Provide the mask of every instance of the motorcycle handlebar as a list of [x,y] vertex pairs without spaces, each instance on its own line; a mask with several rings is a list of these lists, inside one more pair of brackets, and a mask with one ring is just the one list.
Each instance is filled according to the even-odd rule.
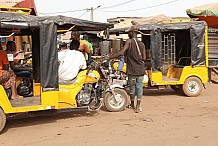
[[90,60],[86,74],[87,76],[89,74],[90,70],[95,69],[95,64],[97,64],[99,63],[94,60]]

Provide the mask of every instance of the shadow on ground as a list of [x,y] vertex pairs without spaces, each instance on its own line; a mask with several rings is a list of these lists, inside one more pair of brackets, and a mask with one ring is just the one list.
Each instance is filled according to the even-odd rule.
[[25,127],[29,126],[46,124],[51,123],[56,123],[58,120],[63,119],[71,119],[79,117],[93,117],[98,115],[99,114],[95,111],[90,112],[86,111],[69,111],[65,112],[54,112],[50,114],[43,114],[39,116],[34,116],[27,113],[23,113],[15,115],[9,115],[9,117],[7,117],[7,120],[6,125],[2,133],[4,133],[8,131],[8,129],[12,128]]

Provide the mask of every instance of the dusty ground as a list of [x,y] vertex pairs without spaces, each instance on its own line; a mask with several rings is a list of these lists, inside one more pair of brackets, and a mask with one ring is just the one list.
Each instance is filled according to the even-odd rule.
[[97,112],[92,113],[80,112],[76,112],[62,113],[57,115],[38,117],[26,117],[25,115],[15,118],[8,119],[6,127],[2,134],[0,136],[0,146],[25,146],[62,145],[69,146],[73,145],[78,146],[134,146],[176,146],[218,146],[218,92],[216,92],[218,85],[212,84],[206,84],[207,89],[203,91],[202,95],[196,98],[189,98],[179,95],[175,95],[175,92],[170,89],[162,91],[149,91],[145,90],[142,106],[143,110],[141,113],[137,114],[130,109],[117,113],[113,113],[105,111],[104,108]]

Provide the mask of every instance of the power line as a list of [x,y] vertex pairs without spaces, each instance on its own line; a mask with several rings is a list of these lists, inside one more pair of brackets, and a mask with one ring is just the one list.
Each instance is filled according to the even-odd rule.
[[[43,13],[39,12],[37,13],[45,15],[49,14],[53,14],[62,13],[66,13],[75,12],[82,11],[86,10],[87,12],[87,9],[80,9],[80,10],[66,11],[53,12],[47,13]],[[119,4],[118,4],[110,6],[99,8],[102,9],[107,9],[116,7],[132,2],[136,0],[130,0]]]
[[130,0],[119,4],[118,4],[110,6],[99,8],[102,9],[107,9],[116,7],[126,4],[130,3],[136,0]]
[[82,10],[78,10],[68,11],[63,11],[55,12],[47,13],[43,13],[39,12],[40,14],[44,14],[45,15],[50,14],[63,13],[69,13],[74,12],[83,11],[87,9],[80,9]]
[[109,11],[99,10],[97,11],[106,12],[120,12],[118,13],[123,12],[137,11],[147,9],[156,7],[168,4],[173,3],[178,1],[180,0],[174,0],[172,1],[171,1],[163,3],[156,5],[143,8],[135,9],[130,10],[116,11]]
[[83,14],[76,18],[80,18],[88,12],[89,11],[85,11]]
[[[158,7],[164,5],[165,5],[179,1],[180,0],[175,0],[159,4],[143,8],[135,9],[128,10],[118,11],[105,11],[102,9],[107,9],[116,7],[126,4],[130,3],[136,0],[131,0],[118,4],[106,7],[99,8],[97,11],[106,12],[116,12],[114,13],[119,12],[117,13],[126,12],[137,11],[151,8]],[[50,14],[63,13],[68,13],[81,11],[85,11],[82,15],[77,18],[79,18],[86,14],[88,11],[88,9],[79,9],[81,10],[66,11],[55,12],[47,13],[42,13],[38,12],[39,14],[46,15]]]

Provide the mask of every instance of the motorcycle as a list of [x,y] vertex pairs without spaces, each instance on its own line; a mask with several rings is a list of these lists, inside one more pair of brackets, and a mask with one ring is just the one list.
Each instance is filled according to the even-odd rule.
[[[106,61],[100,62],[100,63],[93,59],[92,59],[91,63],[89,63],[87,70],[80,71],[76,78],[71,85],[59,85],[59,92],[60,99],[62,95],[66,94],[66,89],[69,89],[69,92],[74,92],[74,93],[78,91],[78,95],[77,93],[76,98],[77,107],[82,108],[88,108],[89,111],[97,110],[101,107],[103,103],[108,111],[115,112],[121,111],[125,109],[128,100],[128,96],[122,85],[111,82],[112,76],[111,74],[112,68],[111,68],[107,66],[108,62]],[[79,92],[77,86],[81,86],[82,87]]]
[[127,86],[127,81],[125,80],[121,80],[117,79],[118,77],[118,75],[114,73],[112,65],[112,61],[114,60],[106,60],[102,61],[100,68],[101,73],[103,74],[102,77],[103,82],[106,83],[105,92],[104,102],[106,107],[109,111],[119,111],[124,110],[127,104],[128,100],[128,95],[125,89],[126,84]]
[[[113,69],[112,69],[115,74],[117,74],[115,73],[119,72],[119,75],[117,77],[116,75],[116,80],[115,80],[116,82],[120,81],[122,82],[126,81],[127,84],[124,84],[125,90],[129,93],[130,88],[129,90],[128,78],[126,72],[126,63],[124,63],[122,69],[119,71],[118,71],[119,61],[120,60],[113,60],[112,65],[113,63],[112,67],[113,65]],[[145,73],[143,81],[143,86],[146,87],[148,86],[149,79],[147,74],[145,70]]]

